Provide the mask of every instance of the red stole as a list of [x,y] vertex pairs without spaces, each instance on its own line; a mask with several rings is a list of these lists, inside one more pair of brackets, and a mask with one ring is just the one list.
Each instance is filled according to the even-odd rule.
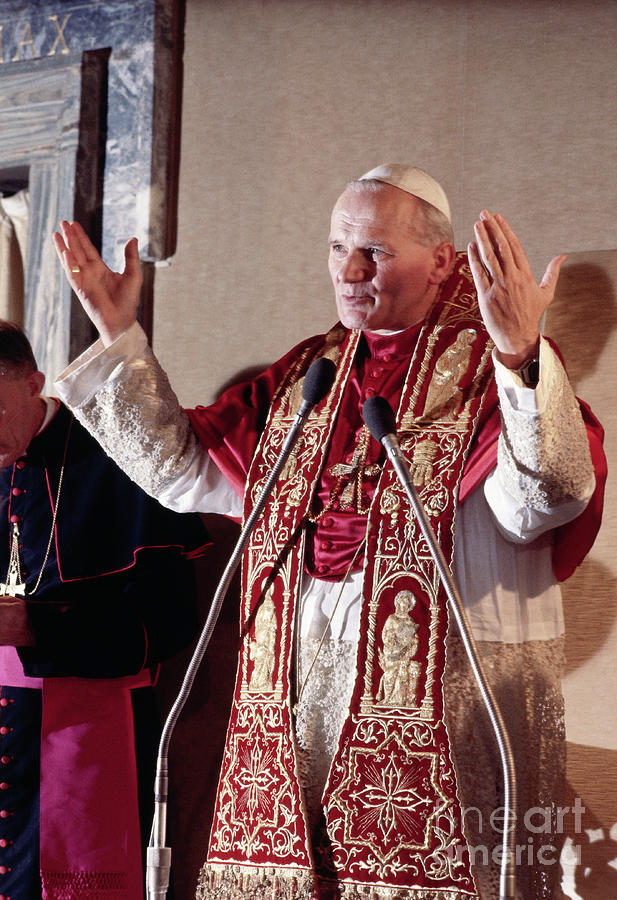
[[[242,626],[244,637],[208,856],[198,887],[198,897],[219,898],[266,890],[278,897],[313,897],[345,885],[345,896],[364,896],[369,885],[379,889],[380,895],[433,900],[477,897],[467,862],[461,812],[443,713],[442,683],[448,616],[446,599],[427,547],[391,466],[385,465],[368,515],[363,607],[354,694],[324,795],[325,825],[322,838],[311,841],[307,829],[297,765],[291,708],[295,616],[303,557],[305,527],[346,383],[352,369],[360,333],[334,329],[319,348],[312,347],[294,359],[272,404],[268,422],[252,462],[245,499],[245,514],[251,509],[280,450],[301,396],[301,379],[315,355],[325,355],[337,361],[337,379],[331,392],[310,416],[292,459],[277,483],[245,554],[243,569]],[[486,394],[494,391],[489,342],[481,322],[466,260],[462,258],[422,328],[403,389],[397,417],[400,438],[446,559],[452,558],[455,496]]]

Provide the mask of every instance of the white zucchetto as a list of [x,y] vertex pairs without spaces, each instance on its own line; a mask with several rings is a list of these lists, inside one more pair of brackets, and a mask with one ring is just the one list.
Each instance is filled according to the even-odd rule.
[[419,168],[397,163],[390,163],[380,165],[361,176],[358,180],[375,180],[390,184],[427,202],[438,209],[451,222],[450,206],[446,195],[440,184],[428,174]]

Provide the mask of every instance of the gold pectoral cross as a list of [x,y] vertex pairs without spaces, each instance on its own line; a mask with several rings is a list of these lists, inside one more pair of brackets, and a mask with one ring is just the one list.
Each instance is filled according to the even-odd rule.
[[19,531],[17,523],[13,523],[13,533],[12,537],[8,571],[6,583],[0,583],[0,595],[14,597],[21,596],[25,596],[26,585],[21,580],[21,575],[19,559]]
[[[331,501],[328,506],[339,496],[342,509],[350,509],[355,505],[356,511],[363,515],[368,512],[368,508],[362,508],[362,484],[364,477],[372,477],[380,472],[381,466],[377,463],[367,465],[366,460],[370,439],[370,435],[367,427],[363,425],[358,437],[357,444],[350,464],[338,463],[333,466],[329,470],[338,480],[332,492]],[[343,487],[345,480],[347,484]]]

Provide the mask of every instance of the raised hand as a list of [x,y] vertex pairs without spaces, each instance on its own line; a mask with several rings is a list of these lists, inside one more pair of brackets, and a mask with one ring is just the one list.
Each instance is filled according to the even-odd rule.
[[474,226],[476,241],[468,245],[469,260],[478,295],[480,310],[487,329],[495,343],[500,361],[512,370],[518,368],[536,353],[540,334],[540,322],[544,312],[553,300],[558,277],[565,255],[556,256],[549,263],[540,284],[536,283],[526,255],[516,235],[506,220],[485,210]]
[[125,267],[122,273],[115,272],[107,266],[79,223],[63,221],[61,225],[61,234],[56,231],[53,235],[54,244],[67,278],[86,312],[99,332],[103,343],[107,346],[123,333],[136,319],[142,281],[137,242],[136,238],[129,239],[124,249]]

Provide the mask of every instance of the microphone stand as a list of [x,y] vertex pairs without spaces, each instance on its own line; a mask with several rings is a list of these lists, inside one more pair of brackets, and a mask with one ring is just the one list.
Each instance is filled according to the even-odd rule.
[[306,375],[303,387],[303,399],[287,434],[278,458],[267,480],[255,505],[246,521],[230,558],[218,584],[205,624],[188,666],[181,688],[164,725],[159,744],[154,790],[154,813],[146,860],[146,892],[148,900],[156,900],[167,897],[171,864],[171,848],[165,846],[168,790],[168,753],[172,734],[181,712],[187,700],[219,615],[225,597],[254,527],[281,472],[303,428],[313,406],[326,395],[334,379],[335,367],[331,360],[321,357],[313,362]]
[[502,715],[485,675],[478,655],[477,648],[457,586],[439,545],[425,510],[418,497],[407,462],[401,450],[397,439],[394,415],[387,401],[380,397],[372,397],[364,403],[363,416],[373,436],[383,445],[400,481],[406,492],[430,551],[447,594],[454,617],[494,731],[501,759],[503,773],[505,814],[500,873],[500,900],[510,900],[515,897],[515,838],[514,827],[517,798],[516,773],[511,745]]

